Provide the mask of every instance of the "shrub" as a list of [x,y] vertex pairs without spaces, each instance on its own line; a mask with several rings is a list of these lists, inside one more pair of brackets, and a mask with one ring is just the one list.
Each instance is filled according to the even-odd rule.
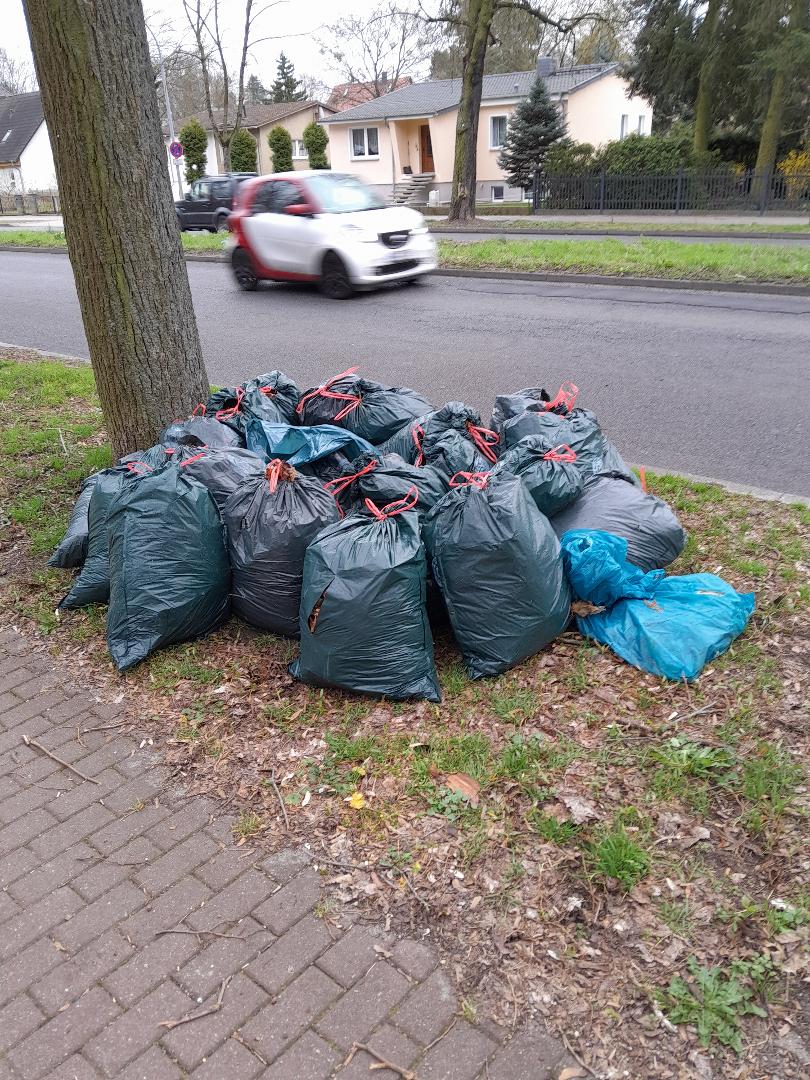
[[797,197],[810,188],[810,145],[801,150],[792,150],[787,156],[777,163],[777,169],[786,177],[789,197]]
[[278,125],[271,129],[267,137],[268,145],[272,154],[274,172],[284,172],[293,170],[292,147],[292,142],[290,134],[285,127]]
[[328,144],[328,136],[326,130],[313,120],[303,131],[303,141],[307,151],[310,168],[315,169],[329,169],[326,153],[326,148]]
[[230,161],[231,169],[236,172],[257,172],[257,145],[250,133],[243,128],[239,128],[233,133],[230,143]]
[[177,136],[184,149],[185,175],[186,183],[191,184],[205,174],[207,162],[207,133],[201,124],[195,119],[183,126]]
[[577,175],[585,175],[597,171],[595,148],[590,143],[577,143],[567,139],[548,149],[545,165],[545,172],[550,175],[570,176]]

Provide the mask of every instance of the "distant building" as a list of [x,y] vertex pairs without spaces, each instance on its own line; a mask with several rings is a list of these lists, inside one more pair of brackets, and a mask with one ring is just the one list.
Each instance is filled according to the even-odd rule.
[[338,84],[332,89],[327,104],[332,111],[339,112],[354,108],[383,95],[403,88],[413,84],[413,80],[407,76],[392,80],[385,75],[378,81],[356,82],[350,82]]
[[0,192],[19,194],[40,191],[57,191],[56,171],[39,91],[29,93],[0,97]]

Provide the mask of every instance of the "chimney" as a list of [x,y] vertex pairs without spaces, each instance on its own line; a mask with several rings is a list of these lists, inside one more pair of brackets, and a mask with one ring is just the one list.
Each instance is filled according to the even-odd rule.
[[549,56],[538,56],[536,68],[538,77],[546,78],[555,72],[556,66],[554,58]]

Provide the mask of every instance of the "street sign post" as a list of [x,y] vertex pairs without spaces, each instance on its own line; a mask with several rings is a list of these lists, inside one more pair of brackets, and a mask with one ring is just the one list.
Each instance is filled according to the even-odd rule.
[[170,143],[169,149],[170,153],[174,159],[178,159],[183,156],[183,147],[179,141],[175,140]]

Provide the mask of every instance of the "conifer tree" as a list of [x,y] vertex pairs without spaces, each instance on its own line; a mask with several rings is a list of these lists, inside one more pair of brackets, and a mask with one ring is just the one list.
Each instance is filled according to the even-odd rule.
[[510,184],[515,187],[530,188],[536,170],[541,169],[550,147],[565,137],[566,124],[557,107],[551,100],[543,79],[538,77],[533,84],[529,96],[518,104],[508,126],[503,148],[498,158],[498,163],[505,173]]

